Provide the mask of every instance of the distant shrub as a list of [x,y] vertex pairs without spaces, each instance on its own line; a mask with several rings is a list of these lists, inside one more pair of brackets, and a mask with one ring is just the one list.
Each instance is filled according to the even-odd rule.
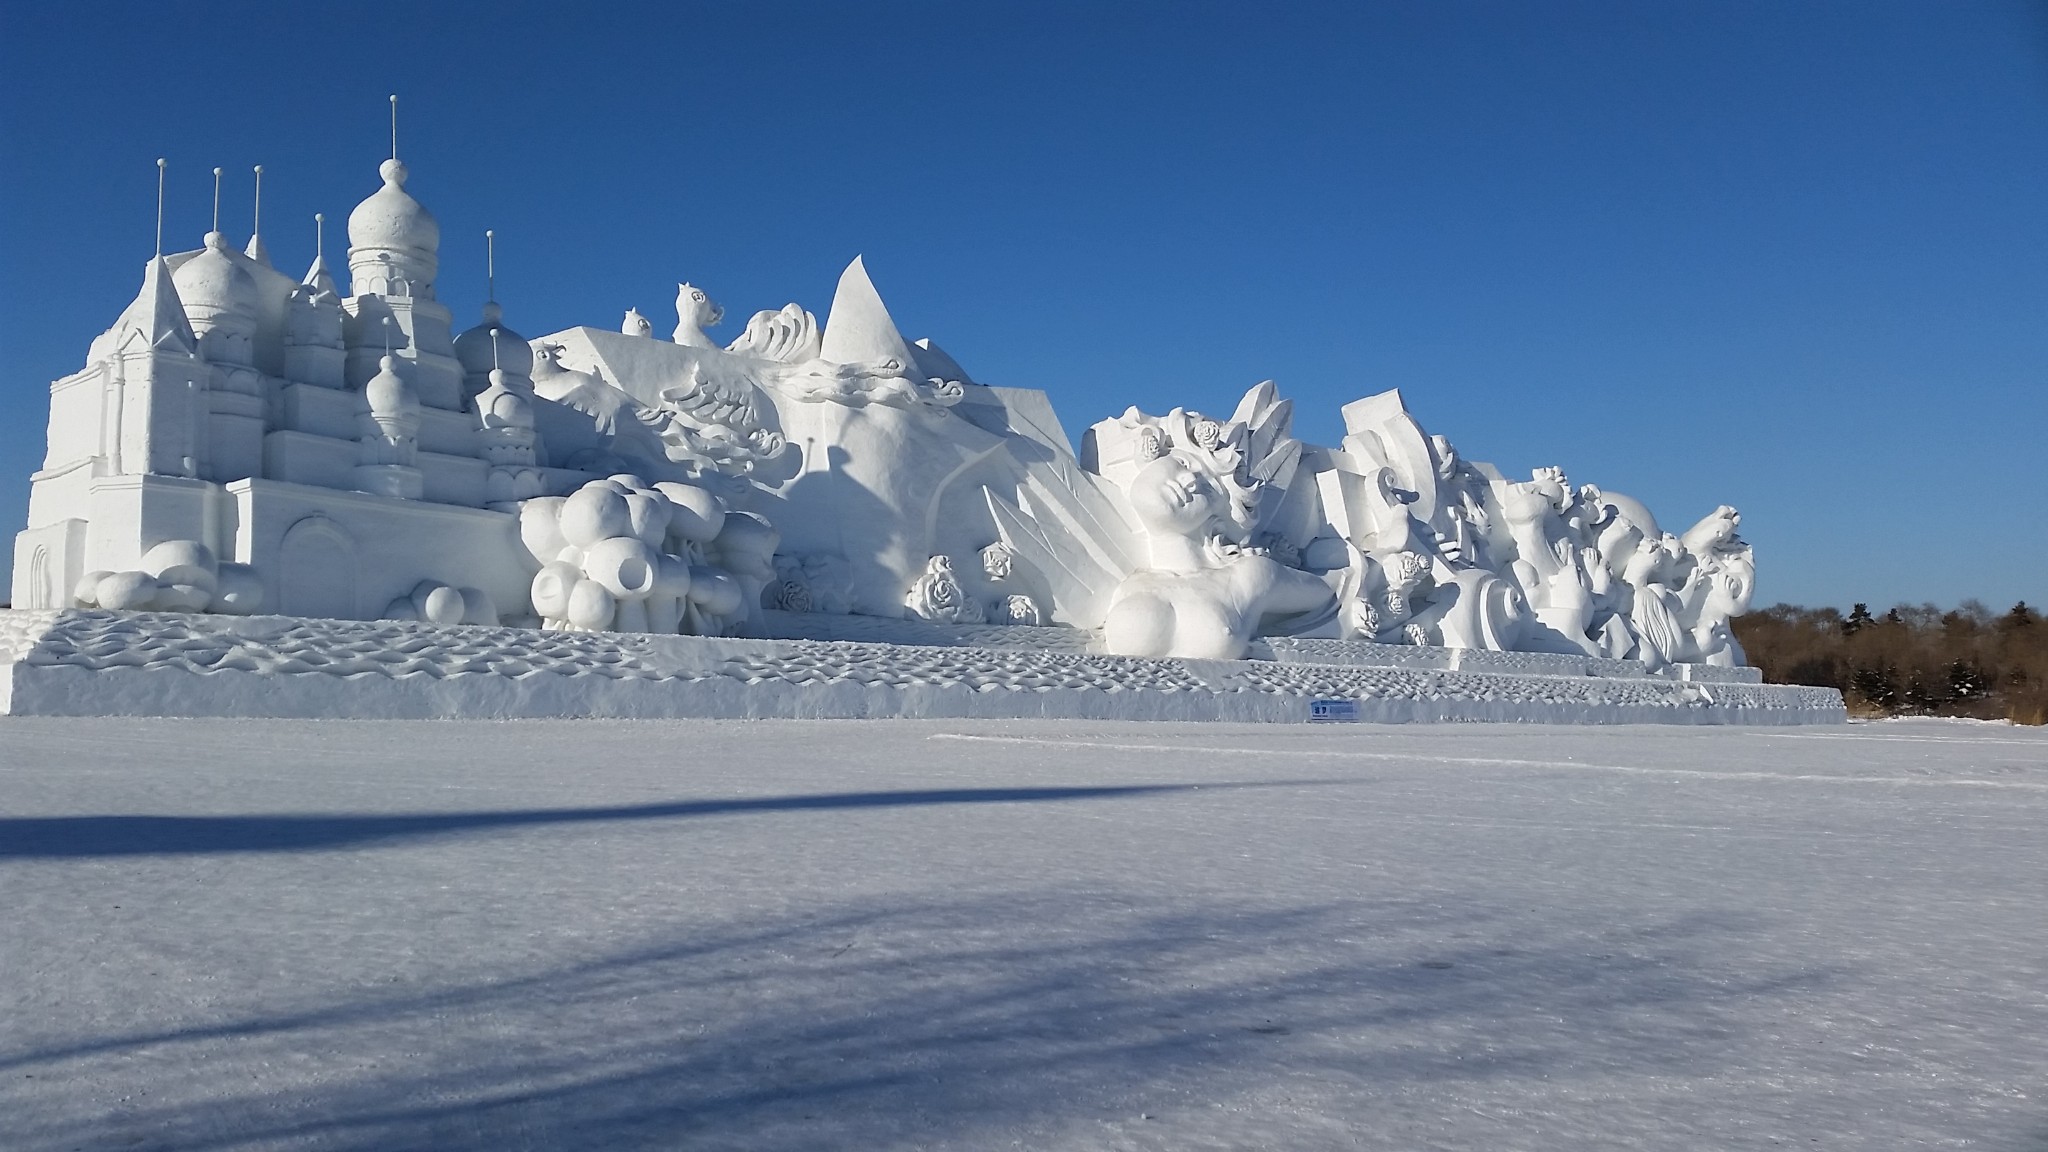
[[1842,692],[1852,716],[1936,715],[2010,719],[2025,724],[2048,724],[2048,623],[2024,601],[1996,616],[1974,599],[1946,612],[1934,605],[1897,605],[1878,616],[1859,603],[1846,615],[1833,608],[1812,609],[1780,604],[1737,619],[1733,626],[1748,655],[1768,681],[1833,687]]

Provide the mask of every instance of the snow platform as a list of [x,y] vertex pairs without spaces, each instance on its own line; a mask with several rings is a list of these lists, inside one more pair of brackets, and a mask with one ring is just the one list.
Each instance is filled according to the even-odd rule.
[[1002,647],[982,629],[955,643],[927,628],[914,644],[838,639],[729,639],[272,617],[64,610],[0,613],[0,714],[349,718],[1017,718],[1278,722],[1331,718],[1375,722],[1505,721],[1567,723],[1798,724],[1843,722],[1843,701],[1833,690],[1757,683],[1755,670],[1683,666],[1654,673],[1641,664],[1574,657],[1401,648],[1329,641],[1275,640],[1260,645],[1261,658],[1233,661],[1140,659],[1035,645]]

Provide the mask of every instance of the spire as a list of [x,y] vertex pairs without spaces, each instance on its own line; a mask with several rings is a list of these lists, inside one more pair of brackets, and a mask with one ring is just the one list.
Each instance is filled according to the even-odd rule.
[[222,168],[217,166],[213,170],[214,182],[212,223],[208,237],[219,234],[219,227]]
[[495,303],[495,263],[494,230],[487,230],[485,234],[487,243],[487,300]]
[[389,96],[391,128],[390,132],[391,140],[391,160],[398,161],[397,135],[397,114],[398,98],[395,93]]
[[92,343],[87,363],[93,363],[137,346],[143,350],[158,351],[188,356],[195,355],[198,343],[174,285],[171,271],[160,253],[147,264],[141,289],[109,330]]
[[167,164],[166,159],[159,157],[156,162],[158,173],[155,254],[159,259],[162,255],[162,240],[165,194],[165,175]]
[[314,213],[316,229],[316,256],[302,280],[302,285],[312,290],[314,294],[325,293],[339,297],[336,284],[324,261],[324,213]]
[[271,265],[270,257],[262,241],[260,231],[261,189],[263,166],[259,164],[254,166],[255,193],[251,238],[244,253],[247,257],[267,267]]

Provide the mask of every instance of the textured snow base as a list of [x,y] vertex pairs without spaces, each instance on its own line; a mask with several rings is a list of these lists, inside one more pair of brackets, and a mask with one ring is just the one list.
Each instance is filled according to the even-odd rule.
[[83,1149],[1250,1149],[2040,1149],[2048,1138],[2048,836],[2048,732],[1981,725],[1898,723],[1793,730],[1485,726],[1410,728],[1002,722],[369,723],[23,718],[0,721],[0,1144],[13,1152]]
[[1238,661],[1148,660],[1039,648],[780,639],[733,640],[264,617],[65,611],[0,614],[0,712],[15,715],[125,715],[341,718],[1043,718],[1300,722],[1318,700],[1357,701],[1359,720],[1383,722],[1466,720],[1572,723],[1796,724],[1841,722],[1843,701],[1833,690],[1749,683],[1753,670],[1683,669],[1683,679],[1616,662],[1516,654],[1474,654],[1471,668],[1450,662],[1461,654],[1419,653],[1394,666],[1378,646],[1301,642],[1270,647],[1273,658]]

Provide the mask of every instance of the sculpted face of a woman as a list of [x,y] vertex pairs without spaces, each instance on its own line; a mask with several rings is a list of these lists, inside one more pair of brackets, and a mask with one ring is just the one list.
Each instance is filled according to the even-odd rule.
[[1200,534],[1214,522],[1226,518],[1228,511],[1228,497],[1208,475],[1177,455],[1170,454],[1157,459],[1140,471],[1130,484],[1129,497],[1134,511],[1147,531],[1159,535],[1192,537]]

